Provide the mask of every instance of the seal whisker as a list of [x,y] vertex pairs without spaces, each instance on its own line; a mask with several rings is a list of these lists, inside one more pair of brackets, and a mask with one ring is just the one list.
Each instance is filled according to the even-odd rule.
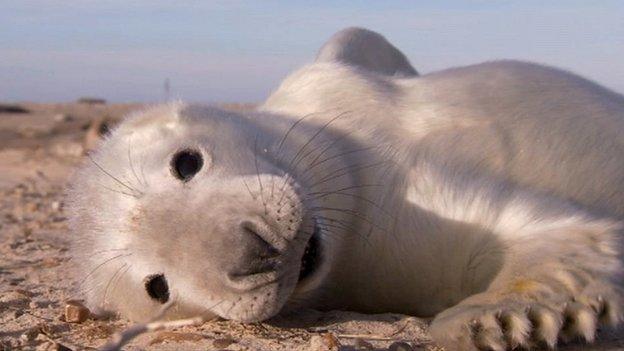
[[228,309],[225,314],[228,315],[231,311],[236,305],[236,302],[231,302],[231,306]]
[[224,302],[225,302],[225,299],[221,299],[220,301],[208,307],[203,308],[203,310],[209,313],[214,314],[216,313],[211,310],[213,309],[220,305]]
[[256,196],[254,196],[254,195],[250,188],[245,179],[241,178],[242,181],[245,186],[245,187],[250,195],[254,201],[256,200]]
[[[339,141],[343,140],[349,135],[355,131],[351,131],[344,134],[337,138],[330,140],[324,141],[330,143],[323,148],[320,152],[318,152],[314,159],[307,164],[302,172],[303,173],[308,172],[310,164],[311,164],[317,160],[329,150],[333,146]],[[306,158],[311,154],[317,151],[317,149],[312,149],[306,153],[301,157],[300,161]],[[306,182],[312,177],[312,173],[309,173],[307,176],[305,175],[302,177],[301,182]],[[287,180],[292,179],[292,177],[289,173],[287,176]],[[299,162],[293,167],[298,166]],[[280,198],[281,203],[282,198]]]
[[272,174],[271,177],[271,189],[269,199],[273,199],[274,197],[274,189],[275,179],[275,175]]
[[357,149],[346,151],[342,153],[328,157],[315,163],[310,165],[307,169],[309,171],[313,169],[319,165],[334,159],[348,155],[355,153],[362,152],[378,148],[378,146],[367,146],[369,147],[365,147]]
[[256,172],[256,174],[258,181],[260,189],[260,196],[264,206],[265,214],[268,213],[267,206],[267,204],[264,197],[264,191],[263,186],[260,175],[259,166],[258,168],[257,150],[258,134],[256,134],[254,142],[254,161]]
[[[287,169],[294,169],[299,163],[302,159],[298,159],[301,154],[315,139],[319,135],[326,129],[334,122],[339,119],[351,112],[352,111],[344,111],[328,121],[311,136],[303,146],[299,148],[299,149],[295,155],[291,160],[288,165]],[[295,163],[293,162],[298,161]]]
[[95,255],[103,253],[106,253],[114,251],[129,251],[129,249],[124,249],[121,248],[117,249],[113,249],[101,250],[95,251],[89,254],[91,255]]
[[342,141],[355,132],[355,130],[351,130],[334,139],[324,148],[316,155],[314,159],[313,158],[305,168],[309,170],[312,165],[319,160],[319,158],[326,154],[332,147],[334,147],[337,142]]
[[[355,185],[334,190],[328,191],[329,192],[330,192],[334,191],[339,192],[347,190],[363,188],[370,187],[375,187],[384,186],[384,184],[358,184],[360,185]],[[310,192],[306,193],[306,195],[310,195],[323,194],[327,193],[327,192],[317,191],[315,192]]]
[[315,200],[320,198],[324,198],[324,197],[337,195],[342,196],[347,196],[355,198],[363,201],[371,205],[382,212],[383,214],[394,217],[381,206],[372,200],[363,196],[355,194],[348,193],[344,193],[339,191],[330,191],[328,192],[319,192],[320,195],[313,197],[307,198],[310,200]]
[[317,182],[309,186],[312,189],[319,185],[343,176],[347,175],[364,170],[370,168],[381,165],[388,161],[382,161],[371,164],[365,165],[360,164],[345,166],[347,167],[342,167],[338,169],[331,172]]
[[316,114],[321,113],[319,112],[314,112],[305,115],[302,117],[296,120],[289,128],[281,139],[275,154],[276,156],[280,156],[280,153],[282,149],[283,145],[285,141],[293,130],[294,130],[297,125],[307,118]]
[[145,160],[145,156],[143,152],[140,161],[140,171],[143,182],[145,185],[145,187],[148,187],[149,183],[148,185],[147,179],[144,172]]
[[134,167],[133,160],[131,154],[131,149],[132,137],[132,133],[129,137],[128,144],[128,150],[127,155],[129,163],[130,168],[132,173],[137,181],[138,184],[143,185],[136,172]]
[[116,288],[119,283],[123,278],[126,273],[129,272],[132,267],[132,265],[131,264],[126,267],[126,268],[117,278],[113,284],[111,288],[111,292],[115,291]]
[[128,266],[128,264],[127,263],[123,263],[114,273],[108,281],[104,290],[104,292],[102,300],[105,304],[107,300],[108,291],[110,287],[112,282],[114,281],[117,276],[124,268]]
[[[344,231],[346,233],[351,233],[356,235],[361,238],[369,245],[371,244],[367,237],[359,233],[353,226],[349,224],[345,224],[342,220],[332,217],[328,215],[321,215],[315,214],[315,218],[323,220],[323,224],[320,224],[324,231],[327,236],[335,236],[340,237],[342,236],[327,228],[333,228]],[[331,222],[333,223],[326,223]]]
[[[302,147],[301,146],[295,155],[288,164],[287,169],[294,169],[298,163],[302,160],[298,160],[294,166],[293,163],[313,140],[319,135],[335,121],[351,112],[352,111],[344,111],[331,119],[315,132]],[[282,194],[278,203],[282,201],[284,194],[284,190],[288,181],[289,177],[286,177],[282,185],[280,190]]]
[[108,176],[119,184],[131,191],[139,193],[140,195],[144,194],[142,192],[134,188],[120,180],[111,174],[103,168],[100,164],[95,161],[91,155],[92,154],[88,154],[87,156],[92,163],[103,173]]
[[115,260],[120,258],[132,256],[132,253],[128,254],[120,254],[115,256],[111,258],[106,259],[106,260],[99,264],[95,267],[83,278],[79,284],[80,285],[84,284],[85,281],[98,270],[107,264]]
[[[354,232],[353,228],[345,226],[339,223],[340,224],[322,223],[324,224],[320,225],[323,230],[328,234],[334,234],[333,232],[326,228],[333,228],[342,230],[350,232]],[[317,217],[321,219],[329,220],[329,218],[325,217]]]
[[[359,195],[348,193],[342,193],[342,191],[354,189],[358,189],[372,187],[376,187],[385,186],[382,184],[359,184],[361,185],[356,185],[334,190],[309,192],[305,194],[303,200],[304,204],[310,203],[314,200],[320,199],[324,197],[336,194],[341,195],[351,196],[355,198],[359,198]],[[361,198],[371,202],[376,205],[372,200],[363,197]],[[381,206],[377,205],[377,207],[381,209]]]
[[[323,150],[326,150],[332,146],[338,141],[342,139],[343,138],[342,136],[338,138],[319,141],[316,148],[313,148],[301,155],[301,160],[305,159],[310,156],[310,155],[315,153],[318,154],[314,157],[316,158],[320,154],[322,154]],[[318,149],[321,149],[321,152],[319,153]]]
[[135,198],[138,198],[138,196],[134,194],[126,192],[120,190],[116,190],[108,187],[98,182],[96,183],[101,186],[103,188],[112,192],[128,196]]
[[[317,113],[309,113],[298,119],[294,122],[291,125],[287,130],[284,135],[281,139],[279,143],[276,151],[274,155],[276,159],[280,159],[282,155],[281,154],[284,143],[290,134],[296,127],[297,125],[307,118],[316,114]],[[271,196],[273,196],[273,194],[274,182],[272,182]]]
[[356,232],[355,227],[337,218],[332,217],[328,215],[316,215],[315,217],[324,221],[321,225],[321,227],[326,226],[330,226],[336,228],[337,228],[350,232]]
[[[78,285],[78,291],[74,296],[78,295],[76,294],[80,294],[84,295],[94,290],[103,286],[105,281],[104,280],[100,280],[100,282],[91,286],[87,289],[83,289],[83,284],[85,283],[88,276],[87,275]],[[108,286],[105,291],[104,297],[105,299],[106,294],[106,290],[108,290]],[[109,279],[107,286],[111,283]],[[123,264],[127,266],[127,263]],[[123,268],[123,266],[119,268]]]
[[349,209],[337,208],[319,206],[317,207],[313,207],[309,210],[316,210],[331,211],[345,213],[352,215],[364,221],[365,221],[376,228],[384,232],[388,231],[384,228],[380,226],[370,219],[357,211]]

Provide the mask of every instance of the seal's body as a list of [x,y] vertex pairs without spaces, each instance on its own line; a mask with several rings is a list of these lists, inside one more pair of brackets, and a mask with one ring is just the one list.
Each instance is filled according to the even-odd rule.
[[419,76],[400,52],[379,35],[362,29],[346,29],[324,46],[316,62],[290,75],[255,113],[239,114],[178,104],[149,110],[128,119],[105,141],[76,179],[73,188],[73,228],[82,239],[76,250],[89,256],[83,260],[90,304],[140,320],[154,315],[163,303],[172,302],[171,315],[208,313],[245,321],[264,320],[284,309],[304,305],[323,309],[340,308],[370,312],[395,312],[435,317],[430,331],[437,340],[452,349],[506,349],[543,344],[553,347],[559,338],[581,336],[591,342],[600,323],[616,324],[621,321],[620,271],[620,221],[624,213],[624,98],[570,73],[532,64],[508,61],[488,63]]

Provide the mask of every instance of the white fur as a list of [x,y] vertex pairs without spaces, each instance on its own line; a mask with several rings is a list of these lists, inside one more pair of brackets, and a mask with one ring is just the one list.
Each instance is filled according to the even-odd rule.
[[[624,98],[575,75],[548,67],[512,61],[494,62],[417,76],[402,54],[376,33],[350,28],[325,45],[316,62],[291,74],[255,113],[245,116],[214,110],[190,112],[180,107],[148,113],[125,122],[96,158],[129,179],[133,172],[112,159],[112,152],[123,153],[129,140],[136,140],[152,166],[148,171],[155,189],[164,193],[176,189],[165,164],[173,147],[190,138],[216,162],[247,152],[252,129],[268,147],[254,150],[274,176],[294,179],[292,192],[301,197],[303,211],[311,211],[304,192],[313,198],[327,227],[322,237],[325,259],[317,276],[294,289],[285,308],[303,305],[327,309],[340,308],[370,312],[398,312],[435,317],[430,331],[436,340],[451,349],[464,350],[486,349],[505,350],[519,346],[556,345],[558,339],[578,336],[593,342],[599,320],[615,326],[621,321],[621,221],[624,211]],[[118,223],[132,205],[113,194],[104,195],[114,200],[97,223]],[[241,304],[234,317],[248,321],[275,313],[284,303],[272,301],[270,311],[259,313],[253,305]],[[276,168],[269,157],[280,137],[290,128],[294,131],[282,151],[291,162]],[[184,302],[195,305],[218,284],[201,291],[188,283],[177,286]],[[216,186],[235,186],[207,172],[194,196],[200,200]],[[235,178],[250,167],[250,160],[229,163],[221,172]],[[138,261],[136,280],[155,269],[145,261]],[[144,313],[152,307],[143,301],[139,307],[114,306]],[[224,316],[230,311],[204,306]],[[124,226],[110,225],[115,231]]]

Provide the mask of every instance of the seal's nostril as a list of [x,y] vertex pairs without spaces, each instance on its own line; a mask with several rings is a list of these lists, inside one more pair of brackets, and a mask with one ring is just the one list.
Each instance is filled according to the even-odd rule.
[[163,274],[155,274],[149,276],[145,278],[145,287],[148,294],[151,298],[163,304],[169,300],[169,289],[168,284]]
[[254,222],[250,221],[245,221],[241,223],[241,227],[244,232],[252,236],[259,243],[262,248],[261,257],[264,258],[270,258],[275,257],[279,255],[279,250],[272,244],[262,235],[261,230]]

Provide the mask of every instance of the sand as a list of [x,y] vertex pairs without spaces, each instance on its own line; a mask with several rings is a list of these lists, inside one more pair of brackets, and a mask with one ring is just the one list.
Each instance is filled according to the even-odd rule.
[[[120,319],[99,320],[90,318],[80,323],[65,322],[64,310],[67,301],[79,299],[78,290],[81,279],[70,274],[73,263],[68,251],[71,239],[64,210],[63,192],[71,173],[84,159],[85,135],[92,122],[104,119],[114,121],[140,105],[134,104],[18,104],[30,112],[25,113],[0,111],[0,350],[67,350],[98,349],[115,333],[128,327],[130,322]],[[306,310],[279,317],[265,323],[245,324],[222,320],[207,322],[199,326],[142,334],[123,349],[132,350],[385,350],[389,347],[400,350],[398,342],[406,342],[412,350],[437,350],[427,335],[427,320],[396,314],[368,315],[342,311],[321,312]],[[579,343],[563,345],[562,350],[624,350],[624,337],[613,331],[603,331],[600,336],[600,342],[592,347]],[[245,109],[249,105],[228,105],[233,109]]]

